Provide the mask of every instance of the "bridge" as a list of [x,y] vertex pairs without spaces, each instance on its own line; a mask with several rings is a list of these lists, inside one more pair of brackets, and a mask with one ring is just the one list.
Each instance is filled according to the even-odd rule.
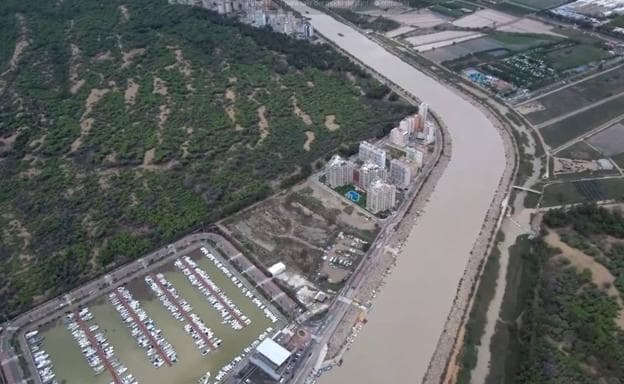
[[542,193],[543,192],[534,189],[518,186],[514,185],[513,188],[516,189],[533,193],[541,195]]

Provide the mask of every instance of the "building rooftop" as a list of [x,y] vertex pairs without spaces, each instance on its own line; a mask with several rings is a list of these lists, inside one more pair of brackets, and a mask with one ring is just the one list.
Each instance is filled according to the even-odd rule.
[[266,338],[259,344],[256,350],[262,355],[274,364],[280,367],[290,356],[292,353],[270,338]]

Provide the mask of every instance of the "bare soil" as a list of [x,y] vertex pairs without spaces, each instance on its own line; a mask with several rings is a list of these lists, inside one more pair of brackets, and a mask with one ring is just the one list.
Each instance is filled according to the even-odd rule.
[[306,131],[305,133],[306,137],[306,141],[304,143],[303,147],[305,151],[310,151],[311,147],[311,145],[314,141],[315,140],[315,136],[314,132],[310,131]]
[[122,68],[126,68],[131,65],[133,64],[133,60],[137,57],[141,55],[145,52],[145,48],[138,48],[125,52],[123,52],[122,57]]
[[139,84],[133,80],[131,77],[128,81],[127,87],[124,94],[124,98],[125,100],[126,106],[130,106],[135,104],[137,94],[139,89]]
[[128,9],[126,5],[121,5],[118,8],[120,11],[124,22],[130,21],[129,20],[130,17]]
[[257,109],[257,112],[259,120],[259,125],[261,140],[265,139],[268,136],[269,132],[269,125],[268,121],[266,117],[266,107],[263,105]]
[[291,99],[293,110],[296,115],[303,121],[305,125],[312,125],[312,120],[310,116],[306,113],[299,107],[297,102],[297,98],[293,96]]
[[335,118],[336,120],[336,116],[334,115],[326,115],[325,118],[324,124],[327,129],[331,131],[334,131],[340,128],[340,125],[336,123]]

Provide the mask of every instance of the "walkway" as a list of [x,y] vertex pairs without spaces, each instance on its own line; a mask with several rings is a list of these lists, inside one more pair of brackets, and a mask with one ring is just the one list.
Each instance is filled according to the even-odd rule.
[[205,281],[203,276],[198,273],[195,268],[190,265],[184,257],[179,259],[185,267],[189,269],[191,273],[195,276],[203,287],[208,290],[213,297],[225,308],[230,315],[236,319],[240,325],[244,327],[245,323],[242,319],[240,315],[235,312],[229,303],[228,303],[221,297],[221,293],[217,292]]
[[139,327],[144,335],[149,339],[152,346],[156,348],[157,352],[166,363],[170,366],[173,364],[168,356],[163,350],[160,345],[149,330],[146,327],[144,323],[140,320],[135,311],[128,303],[126,299],[115,289],[113,292],[120,302],[128,312],[134,321]]
[[123,384],[117,373],[115,369],[112,365],[110,361],[102,349],[100,344],[95,338],[86,323],[82,319],[79,314],[77,310],[73,312],[77,323],[82,330],[88,338],[91,345],[96,351],[100,359],[107,369],[111,375],[115,384]]
[[211,342],[209,338],[199,329],[193,320],[190,316],[187,311],[184,310],[178,300],[171,293],[160,281],[158,277],[155,274],[151,273],[149,275],[153,280],[159,287],[167,297],[170,302],[175,305],[179,312],[185,319],[188,323],[210,348],[212,350],[216,349],[215,345]]

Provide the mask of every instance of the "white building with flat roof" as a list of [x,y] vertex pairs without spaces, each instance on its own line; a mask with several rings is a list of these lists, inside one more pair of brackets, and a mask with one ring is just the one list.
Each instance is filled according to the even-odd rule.
[[354,179],[354,171],[355,165],[350,161],[344,159],[338,155],[334,155],[330,161],[327,166],[327,182],[330,187],[334,188],[350,184],[352,184]]
[[379,147],[366,141],[362,141],[359,146],[358,158],[363,162],[370,162],[376,164],[380,167],[385,168],[386,164],[386,151]]
[[290,357],[292,353],[274,340],[270,338],[266,338],[256,347],[256,351],[250,358],[250,362],[259,368],[272,378],[275,380],[280,380],[281,376],[280,369]]
[[387,171],[385,168],[373,163],[368,162],[363,165],[359,170],[359,186],[365,190],[368,190],[369,187],[374,181],[379,180],[386,181],[387,177]]
[[404,162],[397,159],[393,159],[390,164],[389,181],[393,184],[402,189],[409,187],[411,180],[411,169],[410,165]]
[[420,122],[422,128],[428,119],[428,108],[429,110],[428,104],[424,103],[419,104],[418,115],[420,118]]
[[367,192],[367,197],[366,206],[369,211],[376,213],[386,211],[391,209],[395,206],[396,200],[396,188],[394,185],[388,184],[380,180],[377,180],[371,184],[369,189]]

